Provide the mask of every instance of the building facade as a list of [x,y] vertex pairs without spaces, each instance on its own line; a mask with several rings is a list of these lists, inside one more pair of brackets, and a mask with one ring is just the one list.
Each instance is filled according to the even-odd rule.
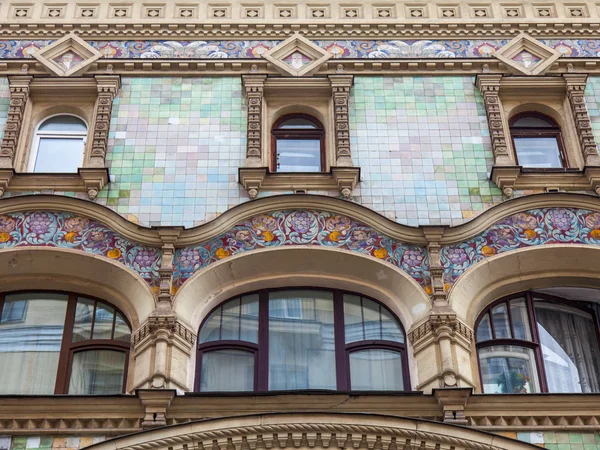
[[397,1],[154,1],[0,1],[0,450],[150,450],[368,449],[587,450],[600,450],[600,153],[600,6],[592,1],[439,2]]

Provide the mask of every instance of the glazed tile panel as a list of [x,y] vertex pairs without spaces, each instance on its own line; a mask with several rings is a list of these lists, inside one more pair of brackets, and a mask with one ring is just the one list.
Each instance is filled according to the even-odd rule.
[[8,114],[10,103],[10,92],[8,82],[8,78],[4,77],[0,77],[0,140],[4,134],[4,130]]
[[176,290],[197,271],[211,264],[234,255],[253,250],[295,245],[317,245],[330,248],[342,249],[367,255],[390,263],[402,270],[413,278],[425,289],[429,289],[429,263],[426,248],[403,244],[383,235],[359,222],[345,216],[324,212],[297,210],[295,211],[279,211],[257,216],[244,221],[222,235],[196,246],[183,248],[176,251],[174,259],[174,275],[173,284]]
[[0,249],[5,249],[17,247],[34,246],[54,247],[77,250],[103,256],[125,265],[136,272],[153,287],[158,286],[159,282],[158,270],[161,259],[161,253],[159,249],[139,246],[127,240],[101,224],[87,218],[68,213],[44,211],[0,215]]
[[107,161],[113,181],[98,195],[98,202],[108,206],[125,216],[146,225],[174,225],[190,227],[211,219],[248,198],[237,181],[237,170],[244,163],[246,119],[240,77],[203,78],[157,77],[153,78],[123,78],[120,92],[114,103],[109,138]]
[[471,266],[491,256],[516,249],[542,245],[557,244],[581,244],[600,245],[600,213],[583,210],[560,208],[548,208],[544,209],[535,209],[516,214],[499,221],[479,235],[463,243],[442,247],[441,254],[441,260],[444,267],[445,283],[452,284]]
[[577,432],[555,431],[520,431],[516,432],[499,432],[498,434],[542,447],[551,450],[600,450],[600,433],[596,432]]
[[588,77],[585,95],[585,99],[589,114],[596,143],[600,143],[600,77],[596,76]]
[[351,146],[354,162],[361,167],[362,181],[354,192],[358,202],[400,223],[414,226],[423,225],[457,225],[467,221],[502,200],[500,190],[488,180],[493,158],[486,116],[481,97],[473,84],[473,77],[413,77],[356,77],[350,104]]

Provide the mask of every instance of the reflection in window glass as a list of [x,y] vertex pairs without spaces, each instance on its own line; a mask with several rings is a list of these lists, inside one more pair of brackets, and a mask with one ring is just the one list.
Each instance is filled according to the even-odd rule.
[[492,333],[490,323],[489,314],[486,313],[479,323],[477,330],[476,339],[478,343],[483,341],[492,339]]
[[333,313],[333,296],[331,292],[319,291],[300,290],[271,292],[269,296],[269,390],[322,389],[336,389],[336,376]]
[[[39,395],[54,394],[67,305],[67,296],[60,294],[34,294],[30,293],[9,295],[5,297],[3,312],[0,321],[0,363],[1,373],[0,394]],[[21,320],[17,321],[11,319],[14,310],[22,311]],[[26,302],[27,308],[21,308]]]
[[527,340],[531,340],[531,334],[529,325],[529,321],[526,304],[524,299],[518,299],[514,300],[511,300],[509,304],[513,327],[515,336],[513,337],[516,339]]
[[383,349],[367,349],[350,353],[350,364],[351,390],[368,390],[383,391],[390,390],[401,391],[404,387],[401,356],[399,352]]
[[113,322],[114,318],[114,309],[106,304],[98,303],[96,307],[95,318],[93,329],[92,339],[111,339],[112,335]]
[[504,346],[494,346],[483,348],[479,350],[480,367],[483,384],[484,393],[507,393],[511,394],[522,393],[530,393],[539,392],[539,386],[535,361],[534,352],[532,349],[515,346],[506,345]]
[[510,326],[506,304],[503,303],[493,308],[491,313],[492,317],[495,334],[495,339],[507,338],[511,338]]
[[276,143],[277,161],[277,172],[321,172],[321,139],[277,139]]
[[562,166],[557,138],[555,137],[515,137],[514,142],[519,165],[530,168],[561,168]]
[[68,173],[77,172],[78,168],[82,166],[83,160],[87,127],[81,119],[68,115],[62,115],[49,118],[39,126],[36,132],[28,170],[39,173]]
[[121,314],[117,313],[115,319],[114,340],[122,341],[126,342],[130,342],[131,338],[131,331],[129,327],[121,315]]
[[108,350],[90,350],[86,351],[76,352],[73,357],[68,394],[83,395],[120,394],[122,391],[125,366],[125,353],[123,352]]
[[221,340],[241,340],[254,343],[258,343],[258,295],[252,294],[230,300],[214,310],[202,326],[198,340],[201,343],[211,342]]
[[354,295],[344,294],[344,313],[345,335],[345,343],[350,343],[365,340],[385,340],[404,343],[404,335],[398,322],[388,310],[380,304],[369,299]]
[[600,391],[600,351],[597,340],[593,316],[579,309],[537,300],[534,304],[549,393],[587,393]]
[[202,357],[200,390],[204,392],[221,392],[250,391],[254,390],[255,357],[253,353],[239,350],[217,350],[203,353]]
[[77,302],[74,325],[73,327],[72,342],[77,342],[91,339],[92,323],[94,315],[94,308],[95,302],[92,300],[84,298],[79,298]]

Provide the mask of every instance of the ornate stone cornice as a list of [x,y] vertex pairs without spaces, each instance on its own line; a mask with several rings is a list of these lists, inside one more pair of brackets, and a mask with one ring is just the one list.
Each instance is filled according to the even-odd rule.
[[179,338],[191,346],[195,343],[196,335],[191,330],[184,325],[174,316],[150,316],[146,322],[132,335],[132,343],[135,348],[137,346],[149,337],[154,335],[162,331]]
[[440,314],[432,313],[427,320],[408,332],[408,338],[413,346],[415,355],[427,346],[433,341],[445,338],[452,340],[456,340],[458,344],[462,345],[465,349],[470,350],[470,346],[473,339],[473,330],[456,317],[455,313],[446,313]]

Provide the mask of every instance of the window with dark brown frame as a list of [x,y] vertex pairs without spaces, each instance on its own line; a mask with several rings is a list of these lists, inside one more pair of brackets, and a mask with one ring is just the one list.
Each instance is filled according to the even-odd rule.
[[264,290],[247,294],[226,301],[213,310],[202,323],[198,336],[198,353],[195,391],[204,392],[293,391],[326,390],[351,391],[410,391],[410,384],[404,331],[399,321],[386,307],[367,297],[343,291],[306,288]]
[[58,394],[91,395],[124,393],[130,347],[131,329],[122,313],[106,302],[73,293],[51,292],[16,292],[0,294],[0,382],[0,394],[39,395]]
[[497,300],[482,312],[476,324],[476,339],[483,393],[534,393],[539,392],[562,393],[585,393],[600,392],[600,339],[597,314],[599,305],[589,302],[577,302],[550,295],[530,291]]
[[510,120],[510,130],[514,148],[516,154],[517,164],[525,168],[534,169],[551,169],[564,168],[568,167],[568,160],[567,160],[560,128],[553,119],[540,113],[526,112],[517,115]]
[[302,114],[290,114],[279,118],[272,127],[272,156],[271,171],[286,173],[304,173],[323,172],[325,168],[325,131],[322,123],[310,115]]

